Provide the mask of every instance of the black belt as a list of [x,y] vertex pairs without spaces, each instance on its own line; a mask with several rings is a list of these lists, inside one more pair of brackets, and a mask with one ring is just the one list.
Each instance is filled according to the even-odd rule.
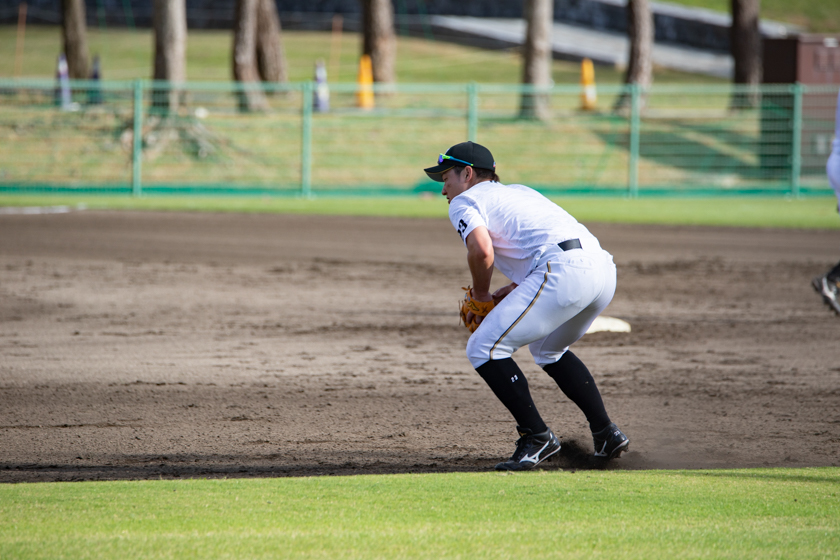
[[571,239],[557,244],[560,249],[564,251],[568,251],[574,249],[578,249],[582,248],[581,244],[579,239]]

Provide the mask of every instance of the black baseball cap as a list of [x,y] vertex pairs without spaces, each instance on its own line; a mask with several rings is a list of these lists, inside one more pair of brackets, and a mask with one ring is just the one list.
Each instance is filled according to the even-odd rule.
[[443,182],[442,174],[446,171],[456,166],[469,166],[494,171],[496,166],[494,159],[490,151],[482,145],[469,141],[453,145],[445,154],[441,154],[438,158],[438,165],[424,169],[425,173],[433,180],[439,182]]

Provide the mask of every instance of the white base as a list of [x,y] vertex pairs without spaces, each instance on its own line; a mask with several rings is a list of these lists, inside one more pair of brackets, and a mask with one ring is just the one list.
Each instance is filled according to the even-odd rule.
[[631,327],[629,323],[620,319],[606,316],[598,316],[587,331],[587,333],[600,332],[631,332]]

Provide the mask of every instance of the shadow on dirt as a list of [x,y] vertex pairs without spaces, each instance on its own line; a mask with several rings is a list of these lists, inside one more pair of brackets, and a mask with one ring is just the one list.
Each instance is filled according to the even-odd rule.
[[[22,464],[0,463],[0,483],[112,480],[186,479],[195,478],[254,478],[407,474],[460,472],[492,472],[495,464],[505,458],[495,457],[466,457],[442,461],[438,459],[418,460],[413,463],[380,461],[365,463],[347,461],[342,463],[304,462],[291,464],[281,461],[274,464],[263,457],[203,456],[138,456],[134,455],[121,465],[111,461],[105,464],[88,463],[70,464],[49,463],[35,464]],[[572,470],[609,470],[621,468],[620,461],[608,461],[592,456],[588,447],[574,440],[563,440],[561,451],[538,467],[547,471]]]
[[574,440],[561,440],[561,450],[552,458],[551,469],[555,470],[559,469],[568,470],[612,470],[620,468],[620,461],[612,460],[610,461],[594,456],[591,447],[591,443],[587,445]]

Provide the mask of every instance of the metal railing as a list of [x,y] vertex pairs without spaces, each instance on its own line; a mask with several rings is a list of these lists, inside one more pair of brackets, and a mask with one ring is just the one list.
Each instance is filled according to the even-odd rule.
[[[646,92],[637,87],[599,86],[597,110],[582,110],[580,86],[558,86],[548,89],[492,84],[420,84],[374,85],[375,108],[359,108],[357,84],[330,84],[328,105],[316,83],[261,84],[76,81],[63,90],[52,80],[0,80],[0,192],[55,192],[253,194],[272,196],[415,194],[439,190],[422,172],[444,149],[468,138],[492,149],[503,182],[528,184],[550,194],[601,194],[627,196],[699,194],[775,194],[796,196],[830,192],[825,175],[825,161],[830,153],[838,86],[792,85],[749,87],[694,85],[655,85]],[[551,113],[541,120],[521,118],[522,93],[546,97]],[[248,110],[248,102],[256,95],[262,109]],[[622,95],[624,109],[613,110]]]

